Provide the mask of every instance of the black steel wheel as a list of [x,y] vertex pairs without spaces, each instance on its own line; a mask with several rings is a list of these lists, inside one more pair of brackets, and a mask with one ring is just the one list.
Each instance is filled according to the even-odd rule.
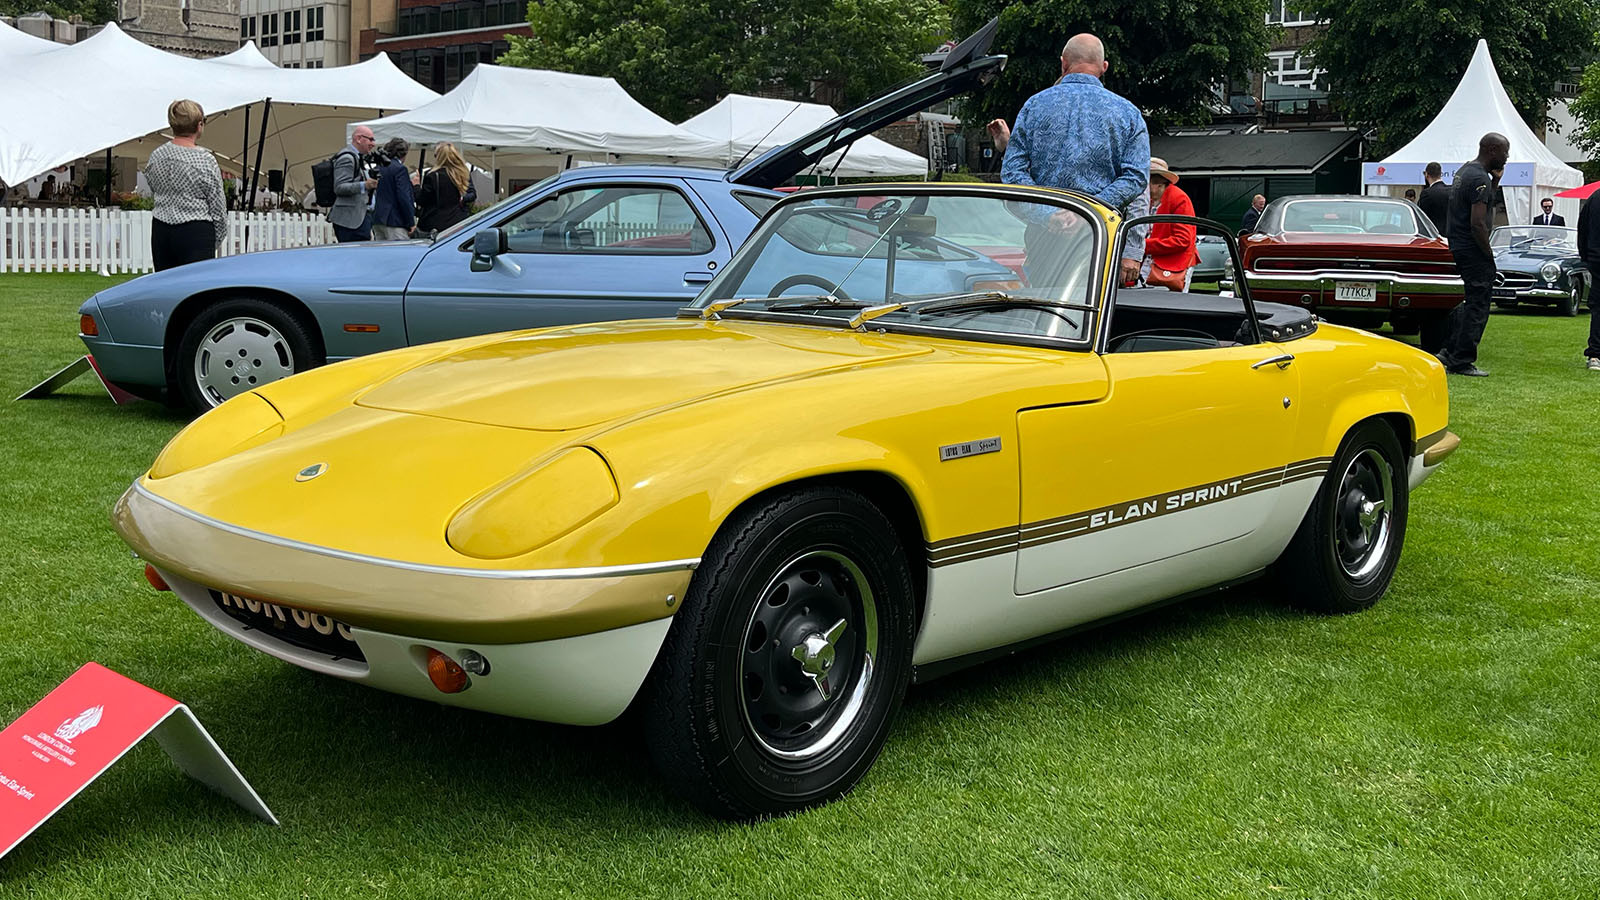
[[1345,614],[1371,607],[1387,590],[1402,552],[1407,518],[1409,478],[1406,459],[1393,429],[1381,420],[1369,420],[1358,425],[1346,437],[1297,532],[1274,567],[1277,579],[1295,605],[1322,612]]
[[849,790],[876,760],[909,679],[914,625],[914,594],[908,562],[890,522],[861,494],[837,487],[800,489],[754,505],[729,520],[708,549],[651,674],[644,713],[651,754],[667,782],[712,815],[738,819],[780,814],[835,799]]

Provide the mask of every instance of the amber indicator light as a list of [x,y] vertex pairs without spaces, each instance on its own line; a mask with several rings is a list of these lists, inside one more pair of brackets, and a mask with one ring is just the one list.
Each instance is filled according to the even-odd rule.
[[346,323],[343,327],[345,332],[354,333],[378,333],[380,330],[380,326],[376,324],[354,323]]
[[427,659],[427,672],[432,683],[440,691],[448,694],[459,693],[468,687],[469,679],[465,670],[452,659],[439,651],[429,648]]
[[165,592],[172,590],[158,572],[151,564],[147,564],[144,568],[144,575],[147,581],[155,590]]
[[91,314],[82,314],[80,317],[80,331],[83,335],[90,336],[98,336],[98,330],[97,323]]

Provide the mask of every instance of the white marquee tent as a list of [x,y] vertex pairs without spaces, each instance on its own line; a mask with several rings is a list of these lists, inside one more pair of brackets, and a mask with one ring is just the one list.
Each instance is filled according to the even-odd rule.
[[[0,179],[13,185],[54,167],[115,147],[120,155],[144,156],[162,142],[169,102],[182,96],[198,101],[208,114],[203,144],[224,155],[239,153],[245,142],[242,109],[271,98],[273,105],[268,134],[278,137],[278,146],[264,159],[263,168],[275,168],[286,159],[299,163],[326,157],[343,144],[345,122],[423,104],[439,96],[400,72],[384,54],[353,66],[322,69],[281,69],[271,64],[251,45],[221,58],[199,59],[179,56],[143,44],[111,24],[87,40],[50,50],[18,41],[20,33],[0,32],[0,151]],[[297,148],[290,150],[284,135],[291,136]],[[252,149],[259,116],[251,129]]]
[[[714,140],[721,149],[715,160],[717,167],[730,167],[743,159],[754,159],[767,151],[797,139],[837,117],[836,111],[828,105],[761,98],[732,93],[712,107],[682,123],[684,129]],[[857,140],[845,150],[827,157],[817,168],[817,172],[844,177],[927,175],[928,160],[869,135]]]
[[437,100],[402,113],[361,123],[373,129],[380,141],[397,136],[417,146],[449,141],[461,148],[493,151],[501,161],[564,166],[568,161],[633,162],[702,162],[715,158],[722,148],[715,140],[688,132],[653,113],[629,95],[614,79],[479,63],[459,85]]
[[[1511,151],[1501,184],[1510,223],[1530,222],[1536,196],[1541,198],[1583,183],[1582,174],[1553,154],[1521,119],[1499,79],[1486,42],[1480,39],[1470,62],[1454,93],[1432,122],[1409,143],[1383,161],[1363,164],[1364,193],[1399,196],[1408,187],[1422,188],[1424,167],[1431,161],[1441,162],[1446,182],[1452,182],[1456,168],[1477,156],[1479,139],[1487,132],[1498,132],[1510,139]],[[1557,198],[1555,212],[1564,216],[1569,224],[1575,224],[1579,201]]]

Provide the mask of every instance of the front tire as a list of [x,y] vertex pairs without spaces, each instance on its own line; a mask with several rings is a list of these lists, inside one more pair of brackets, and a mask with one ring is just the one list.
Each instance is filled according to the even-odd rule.
[[276,304],[253,298],[237,298],[220,302],[202,311],[185,329],[177,353],[175,378],[181,398],[192,411],[202,413],[232,397],[320,364],[308,328]]
[[1582,293],[1580,285],[1574,284],[1570,289],[1567,298],[1558,303],[1558,309],[1561,315],[1568,317],[1576,317],[1582,304]]
[[914,591],[908,562],[890,521],[861,494],[840,487],[801,488],[753,505],[727,521],[709,547],[651,673],[644,712],[649,750],[665,780],[701,809],[715,816],[738,819],[780,814],[833,800],[848,791],[876,760],[909,680],[914,634]]
[[1347,613],[1368,609],[1380,599],[1390,584],[1403,547],[1408,510],[1408,464],[1394,431],[1381,420],[1368,420],[1348,433],[1294,538],[1274,566],[1277,578],[1292,603],[1321,613]]

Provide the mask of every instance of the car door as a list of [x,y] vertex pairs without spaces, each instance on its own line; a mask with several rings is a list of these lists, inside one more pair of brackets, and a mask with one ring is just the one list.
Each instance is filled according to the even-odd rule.
[[[1101,403],[1022,410],[1018,417],[1022,488],[1021,541],[1016,578],[1018,595],[1083,583],[1168,560],[1169,565],[1085,592],[1096,606],[1090,618],[1240,576],[1258,566],[1252,534],[1275,525],[1288,465],[1299,416],[1299,373],[1286,346],[1260,340],[1259,329],[1240,329],[1237,342],[1203,333],[1227,334],[1249,315],[1242,307],[1229,317],[1226,306],[1248,304],[1248,298],[1205,297],[1145,289],[1139,291],[1145,310],[1114,311],[1101,350],[1110,388]],[[1170,339],[1138,342],[1118,336],[1118,317],[1145,326],[1161,323],[1163,306],[1176,311],[1177,326],[1144,330],[1148,336],[1166,332]],[[1212,314],[1204,327],[1195,306]]]
[[670,315],[689,302],[731,256],[731,243],[701,199],[677,179],[611,180],[589,178],[563,184],[496,224],[505,233],[507,252],[495,257],[489,271],[470,271],[469,234],[432,249],[407,287],[405,302],[407,337],[411,344],[522,328]]

